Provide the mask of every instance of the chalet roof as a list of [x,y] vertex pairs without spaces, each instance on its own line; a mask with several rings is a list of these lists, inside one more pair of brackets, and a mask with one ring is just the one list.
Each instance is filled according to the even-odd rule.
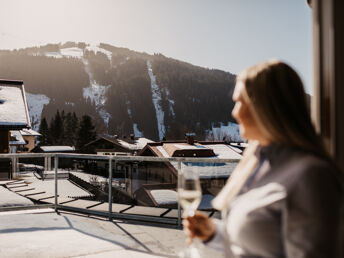
[[158,205],[167,205],[176,204],[178,201],[177,193],[175,190],[169,189],[155,189],[150,191],[152,198],[154,198],[154,199]]
[[44,152],[71,152],[75,151],[75,148],[72,146],[40,146],[39,148]]
[[[178,202],[178,195],[176,190],[172,189],[153,189],[148,191],[150,191],[150,197],[160,206],[177,204]],[[211,202],[213,200],[214,196],[209,194],[203,194],[202,197],[200,204],[197,208],[203,210],[208,210],[213,208]]]
[[153,141],[149,139],[142,137],[136,138],[132,140],[130,138],[129,142],[124,140],[105,136],[102,136],[97,139],[84,145],[84,147],[87,147],[101,140],[103,140],[108,141],[108,142],[121,147],[130,152],[131,151],[137,151],[143,149],[146,145],[148,143],[153,143]]
[[24,86],[22,81],[14,81],[0,80],[0,128],[5,128],[10,130],[17,129],[27,128],[31,126],[29,114],[26,99]]
[[[201,179],[214,178],[228,178],[231,173],[234,169],[242,156],[234,150],[227,144],[223,142],[198,142],[196,146],[202,146],[205,148],[212,150],[215,155],[211,156],[208,156],[209,162],[204,163],[198,162],[182,162],[181,166],[182,169],[188,166],[192,166],[194,168],[198,170]],[[168,148],[172,142],[168,142],[168,145],[164,142],[158,143],[149,143],[138,155],[147,155],[147,151],[148,149],[152,156],[165,157],[171,157],[171,152]],[[238,160],[237,162],[225,163],[215,163],[211,161],[214,159],[233,159]],[[178,170],[178,162],[169,162],[171,167],[176,174]],[[185,148],[193,149],[191,146],[195,148],[200,148],[192,145],[188,147],[186,142],[184,142]],[[179,146],[182,143],[178,142],[175,145]]]
[[21,130],[20,131],[21,135],[24,136],[40,136],[42,135],[38,132],[31,129],[27,129],[25,128]]
[[149,139],[142,137],[138,137],[140,138],[136,138],[130,142],[125,141],[123,140],[117,139],[118,143],[125,148],[131,150],[140,150],[144,148],[147,144],[148,143],[152,143],[153,141]]
[[214,151],[212,149],[202,145],[198,143],[192,145],[185,143],[164,143],[162,147],[163,147],[170,157],[214,157],[215,155]]
[[11,132],[10,130],[11,139],[12,137],[16,140],[13,140],[13,139],[9,141],[9,144],[12,145],[25,145],[27,144],[23,137],[22,138],[22,134],[18,131],[12,130]]

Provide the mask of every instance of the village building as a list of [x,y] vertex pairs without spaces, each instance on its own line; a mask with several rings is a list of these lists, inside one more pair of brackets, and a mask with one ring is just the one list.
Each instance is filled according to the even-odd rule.
[[20,132],[21,131],[15,130],[11,130],[10,133],[10,140],[9,145],[10,149],[10,153],[16,153],[21,150],[24,150],[24,145],[26,145],[26,142]]
[[[153,141],[149,139],[142,137],[136,137],[132,135],[128,138],[126,137],[120,138],[116,136],[111,137],[109,136],[103,136],[83,146],[80,151],[81,153],[90,154],[95,154],[105,156],[128,156],[137,155],[137,153],[145,147],[147,143],[152,143]],[[85,160],[84,162],[79,164],[79,165],[83,166],[83,169],[88,172],[94,173],[101,176],[108,176],[108,168],[109,166],[108,161],[96,160]],[[133,164],[125,163],[118,163],[116,167],[113,167],[113,175],[120,180],[124,179],[132,169]]]
[[37,137],[41,136],[41,134],[36,131],[32,129],[21,129],[20,132],[22,136],[26,142],[26,143],[23,147],[27,149],[24,151],[30,152],[34,147],[35,149]]
[[82,153],[92,154],[105,155],[135,155],[149,143],[153,142],[153,141],[143,137],[136,137],[132,135],[128,138],[124,137],[121,139],[116,136],[111,137],[109,136],[102,136],[95,140],[83,146],[80,151]]
[[36,153],[74,153],[75,151],[75,147],[71,146],[37,146],[31,150],[31,152]]
[[37,132],[31,129],[24,129],[20,130],[11,130],[10,133],[10,144],[9,142],[10,148],[10,153],[19,153],[28,152],[32,150],[35,146],[36,142],[36,138],[41,135]]
[[[194,141],[192,137],[188,137],[188,141],[166,141],[154,143],[150,143],[138,154],[142,156],[169,157],[196,157],[209,158],[209,163],[191,162],[181,162],[181,170],[187,166],[197,170],[199,173],[203,195],[201,206],[204,209],[209,209],[212,198],[217,195],[242,157],[235,148],[223,142]],[[138,166],[138,173],[131,173],[131,191],[139,204],[147,206],[168,207],[175,208],[177,204],[176,192],[178,171],[178,162],[166,162],[162,163],[152,162],[140,162]],[[226,163],[215,163],[211,161],[214,159],[232,159],[234,162]]]
[[[22,81],[0,80],[0,153],[10,153],[10,141],[16,144],[22,143],[23,139],[16,134],[15,132],[12,137],[11,139],[11,131],[21,130],[24,128],[29,128],[31,127],[29,114],[26,100],[25,89]],[[0,165],[0,179],[4,179],[10,177],[11,166],[10,161],[1,160]]]

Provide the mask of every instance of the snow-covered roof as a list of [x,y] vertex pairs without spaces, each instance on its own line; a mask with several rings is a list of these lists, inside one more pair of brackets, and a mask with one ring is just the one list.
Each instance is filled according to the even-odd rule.
[[64,152],[73,151],[76,149],[72,146],[40,146],[41,149],[45,152]]
[[229,146],[226,144],[207,144],[206,147],[209,148],[213,149],[214,153],[215,153],[217,158],[222,159],[240,159],[243,157],[239,154]]
[[118,139],[117,142],[125,148],[131,150],[139,150],[143,149],[146,145],[148,143],[152,143],[153,141],[149,139],[142,137],[135,139],[133,143],[129,143],[123,140]]
[[[243,157],[232,149],[232,148],[225,144],[207,144],[206,147],[212,149],[216,156],[207,158],[209,159],[209,163],[201,162],[182,162],[181,169],[191,166],[198,171],[200,179],[215,178],[225,178],[229,177],[229,176],[236,166],[238,162],[224,163],[215,163],[210,161],[213,159],[237,159],[239,160]],[[160,152],[163,157],[170,157],[170,156],[163,146],[157,146],[156,149]],[[173,167],[178,171],[178,162],[170,162]]]
[[16,131],[12,130],[14,131],[10,131],[11,137],[13,137],[17,140],[11,141],[8,143],[11,145],[26,145],[26,142],[22,136],[23,135],[19,132],[21,131]]
[[30,129],[23,129],[21,130],[20,131],[21,135],[24,136],[39,136],[42,135],[38,132],[34,130]]
[[158,189],[156,190],[151,190],[150,192],[152,196],[158,205],[165,205],[176,204],[178,201],[177,192],[173,190],[165,189]]
[[[156,189],[150,191],[151,195],[154,199],[158,205],[172,205],[178,203],[178,196],[176,191],[175,190],[165,189]],[[200,204],[197,208],[203,210],[207,209],[211,209],[213,208],[211,202],[214,198],[214,196],[209,194],[203,194],[202,197]]]
[[30,121],[26,99],[24,85],[10,85],[1,81],[0,82],[0,127],[4,127],[10,129],[18,129],[28,127],[30,127]]

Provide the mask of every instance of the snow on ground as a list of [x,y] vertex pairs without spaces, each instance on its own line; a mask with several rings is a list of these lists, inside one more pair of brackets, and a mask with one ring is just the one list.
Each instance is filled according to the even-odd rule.
[[175,190],[163,189],[160,189],[156,190],[151,190],[150,192],[152,196],[159,206],[160,205],[167,205],[174,204],[178,202],[177,192]]
[[84,53],[83,49],[77,47],[74,47],[70,48],[63,48],[58,51],[60,52],[47,52],[46,51],[45,56],[49,57],[60,58],[65,57],[82,58]]
[[33,94],[26,92],[26,97],[28,105],[30,117],[31,119],[31,124],[34,130],[38,131],[40,123],[42,111],[44,106],[45,105],[49,104],[50,100],[50,98],[42,94]]
[[138,128],[137,124],[135,123],[133,123],[133,129],[135,137],[142,137],[143,136],[143,132],[141,132]]
[[151,80],[152,99],[155,107],[158,127],[159,137],[160,141],[164,136],[166,131],[165,129],[164,120],[164,112],[162,109],[160,104],[161,100],[161,93],[159,87],[156,82],[156,78],[153,73],[151,63],[148,59],[147,62],[148,73]]
[[98,52],[100,52],[104,54],[108,57],[109,60],[111,65],[112,65],[112,52],[109,51],[105,49],[99,47],[97,46],[91,45],[86,47],[86,50],[91,51],[92,51],[96,54]]
[[83,49],[77,47],[73,47],[71,48],[63,48],[58,52],[47,52],[46,51],[45,56],[49,57],[60,58],[65,57],[82,58],[83,56]]
[[21,196],[9,190],[2,186],[0,186],[0,197],[1,195],[0,202],[0,207],[4,207],[23,206],[29,206],[34,205],[33,202],[24,197]]
[[85,70],[86,72],[89,76],[90,82],[90,86],[86,88],[83,88],[83,96],[85,99],[90,98],[92,102],[94,102],[96,106],[97,111],[104,121],[107,127],[111,116],[105,109],[104,106],[106,101],[106,97],[105,96],[107,91],[111,86],[112,85],[105,86],[98,84],[94,79],[93,75],[90,70],[89,64],[87,60],[83,58],[82,60],[85,66]]
[[229,121],[227,125],[220,123],[220,127],[215,127],[213,126],[211,130],[207,130],[206,135],[211,138],[213,137],[216,140],[223,140],[224,136],[228,138],[232,141],[242,142],[243,141],[240,135],[240,133],[238,124],[230,122]]
[[60,54],[65,57],[67,57],[82,58],[83,56],[83,49],[77,47],[74,47],[70,48],[66,48],[60,49]]
[[60,52],[46,52],[45,55],[47,57],[62,58],[63,57]]
[[75,103],[73,102],[65,102],[65,105],[70,105],[74,107]]
[[170,115],[171,113],[172,117],[175,117],[175,114],[173,106],[174,106],[174,102],[171,98],[170,100],[170,93],[167,87],[166,90],[166,97],[169,103],[169,107]]
[[126,100],[127,110],[127,111],[129,118],[132,118],[132,114],[131,110],[130,105],[131,104],[129,100]]

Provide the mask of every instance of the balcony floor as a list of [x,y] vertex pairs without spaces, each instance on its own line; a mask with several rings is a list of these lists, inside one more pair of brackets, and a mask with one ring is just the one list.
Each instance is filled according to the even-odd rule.
[[[109,221],[103,218],[83,216],[83,215],[64,212],[58,214],[50,209],[31,211],[0,212],[0,257],[124,257],[128,258],[133,257],[176,257],[180,250],[185,247],[185,240],[183,232],[179,229],[172,228],[169,226],[157,226],[150,224],[136,224],[119,221]],[[201,246],[200,251],[203,257],[224,257],[220,253]]]

